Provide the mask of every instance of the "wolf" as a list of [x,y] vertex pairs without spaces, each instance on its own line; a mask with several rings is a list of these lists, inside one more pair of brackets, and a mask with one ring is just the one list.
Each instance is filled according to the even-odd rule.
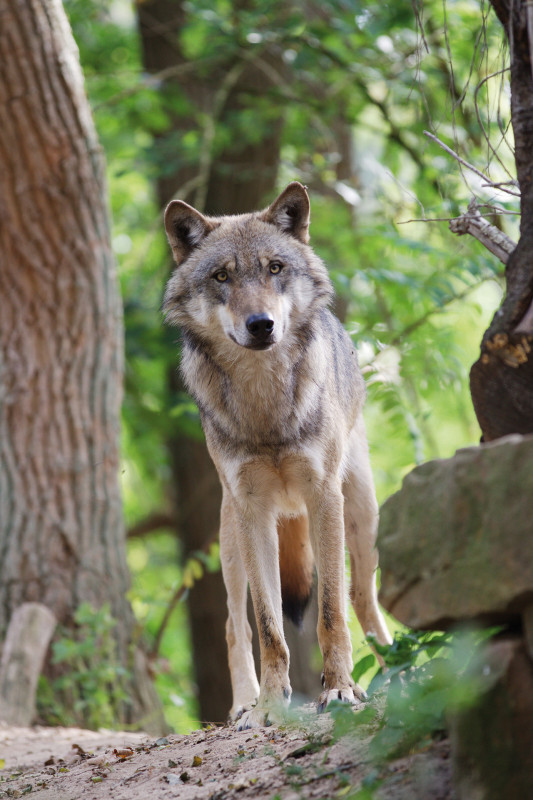
[[[335,698],[355,705],[366,698],[363,689],[352,680],[352,652],[345,607],[345,541],[351,565],[350,597],[363,631],[384,644],[392,641],[377,603],[375,573],[377,568],[376,533],[378,514],[362,412],[365,388],[352,341],[327,307],[334,293],[326,267],[309,245],[310,202],[305,186],[293,181],[267,209],[243,215],[207,217],[181,200],[172,200],[165,212],[165,229],[176,266],[167,284],[163,304],[166,320],[182,330],[181,370],[186,384],[197,403],[208,447],[223,486],[220,527],[220,556],[228,603],[227,640],[233,697],[230,719],[240,730],[272,723],[278,709],[290,703],[289,655],[283,632],[283,610],[298,622],[311,592],[314,558],[317,572],[319,618],[317,632],[323,660],[322,689],[317,708],[322,711]],[[259,633],[261,673],[258,684],[252,655],[251,631],[246,612],[248,583]]]

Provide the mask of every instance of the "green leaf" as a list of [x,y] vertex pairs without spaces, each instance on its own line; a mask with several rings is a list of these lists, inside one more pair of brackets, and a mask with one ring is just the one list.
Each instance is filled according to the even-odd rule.
[[357,683],[363,675],[377,663],[374,655],[371,653],[365,656],[358,661],[354,666],[352,673],[352,679]]

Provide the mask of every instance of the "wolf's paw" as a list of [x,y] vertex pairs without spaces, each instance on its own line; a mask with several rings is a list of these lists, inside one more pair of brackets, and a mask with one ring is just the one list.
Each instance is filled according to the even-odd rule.
[[257,697],[254,700],[248,703],[245,703],[234,706],[230,711],[228,717],[228,724],[234,724],[242,718],[243,714],[253,709],[257,701]]
[[236,721],[236,727],[238,731],[240,731],[258,727],[269,726],[273,724],[273,720],[271,719],[272,713],[271,709],[259,706],[256,706],[248,710],[244,710]]
[[357,683],[352,687],[347,687],[340,689],[327,689],[318,697],[317,712],[322,713],[332,701],[337,700],[354,705],[358,705],[368,699],[366,692]]

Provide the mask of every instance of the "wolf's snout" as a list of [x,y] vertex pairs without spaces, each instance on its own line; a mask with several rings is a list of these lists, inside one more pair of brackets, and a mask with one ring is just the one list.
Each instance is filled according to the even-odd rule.
[[265,313],[250,315],[246,321],[246,327],[249,333],[259,342],[265,341],[272,333],[274,326],[274,321],[270,315]]

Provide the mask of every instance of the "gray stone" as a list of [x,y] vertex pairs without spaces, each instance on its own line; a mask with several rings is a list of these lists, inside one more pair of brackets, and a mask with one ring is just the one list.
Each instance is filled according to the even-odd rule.
[[386,501],[381,510],[378,541],[381,571],[380,599],[385,608],[404,623],[415,629],[445,628],[462,620],[475,620],[492,624],[507,621],[519,622],[521,613],[533,602],[533,436],[512,435],[486,445],[460,450],[450,459],[431,461],[413,470],[404,480],[402,489]]
[[533,665],[526,653],[523,641],[518,637],[508,637],[490,641],[478,661],[475,673],[470,673],[470,678],[476,677],[480,692],[477,702],[470,709],[465,709],[451,720],[450,731],[454,785],[459,800],[502,800],[506,798],[533,798]]

